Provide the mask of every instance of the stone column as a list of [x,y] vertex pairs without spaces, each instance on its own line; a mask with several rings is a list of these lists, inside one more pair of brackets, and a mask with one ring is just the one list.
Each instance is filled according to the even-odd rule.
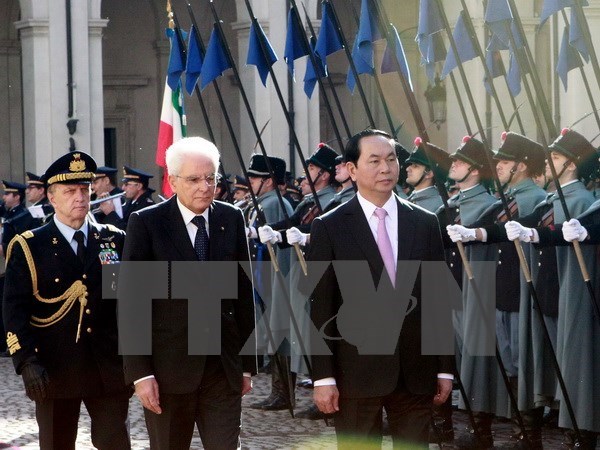
[[[69,132],[66,125],[68,120],[67,51],[66,10],[64,1],[59,0],[20,0],[22,16],[15,26],[19,30],[22,44],[24,148],[26,168],[39,172],[43,172],[54,159],[69,150]],[[100,19],[100,0],[91,0],[88,2],[73,1],[71,9],[71,25],[74,109],[72,118],[79,120],[73,137],[77,149],[91,153],[103,163],[102,80],[101,30],[107,23]]]

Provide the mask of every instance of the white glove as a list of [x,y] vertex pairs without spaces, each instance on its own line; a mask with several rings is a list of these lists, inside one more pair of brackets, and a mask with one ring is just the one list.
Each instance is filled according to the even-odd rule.
[[273,230],[269,225],[265,225],[258,228],[258,236],[261,242],[264,243],[270,242],[271,244],[275,244],[282,241],[282,237],[280,232]]
[[307,239],[310,235],[308,233],[304,233],[295,227],[286,230],[286,234],[287,242],[291,245],[298,244],[302,246],[306,245]]
[[246,232],[246,236],[250,239],[258,239],[258,235],[255,227],[245,227]]
[[567,222],[564,222],[562,230],[564,241],[571,242],[575,240],[583,241],[588,237],[588,232],[585,227],[583,227],[577,219],[572,219]]
[[449,225],[446,227],[448,235],[453,242],[457,242],[459,241],[463,242],[467,242],[476,240],[476,229],[469,228],[459,225]]
[[509,221],[505,223],[505,229],[509,240],[513,241],[517,239],[524,242],[532,242],[533,233],[533,229],[522,226],[521,224],[515,221]]

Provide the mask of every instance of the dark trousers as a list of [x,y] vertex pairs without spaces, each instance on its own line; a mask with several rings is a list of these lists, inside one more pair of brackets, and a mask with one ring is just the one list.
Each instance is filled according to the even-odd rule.
[[335,425],[338,449],[375,448],[380,448],[382,441],[382,410],[385,409],[393,442],[394,449],[413,448],[428,448],[428,432],[432,414],[432,395],[419,395],[411,394],[403,388],[397,388],[393,393],[383,397],[359,398],[340,398],[339,403],[340,410],[335,417]]
[[75,450],[81,402],[84,403],[91,419],[91,439],[94,446],[100,450],[127,450],[131,448],[129,434],[128,411],[129,398],[125,394],[120,396],[68,399],[49,399],[36,403],[36,417],[39,428],[39,442],[41,450]]
[[160,392],[159,384],[159,400],[162,410],[160,416],[144,408],[145,419],[150,439],[150,446],[152,450],[189,450],[195,424],[198,428],[203,447],[207,450],[218,449],[236,449],[240,447],[241,409],[241,392],[234,392],[228,382],[219,357],[208,357],[205,366],[200,387],[194,392],[183,394],[169,394]]

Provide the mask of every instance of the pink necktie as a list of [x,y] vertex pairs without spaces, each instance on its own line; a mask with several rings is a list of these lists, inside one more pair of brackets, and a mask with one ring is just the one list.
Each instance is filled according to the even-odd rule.
[[395,285],[396,271],[392,245],[385,224],[385,218],[387,215],[387,211],[381,208],[377,208],[374,213],[377,217],[379,219],[377,231],[377,245],[384,263],[385,267],[390,278],[394,287]]

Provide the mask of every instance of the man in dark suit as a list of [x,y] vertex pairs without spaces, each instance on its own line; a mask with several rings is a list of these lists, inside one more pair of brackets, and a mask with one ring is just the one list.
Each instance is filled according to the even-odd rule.
[[90,185],[96,166],[94,160],[82,151],[63,155],[49,167],[44,176],[50,201],[55,210],[54,218],[40,228],[23,232],[12,240],[7,250],[7,266],[3,309],[7,343],[17,374],[22,375],[27,395],[36,402],[36,417],[39,427],[39,444],[41,449],[75,450],[80,406],[83,401],[91,418],[92,442],[96,448],[105,450],[130,449],[128,426],[128,407],[130,391],[124,382],[122,360],[118,354],[117,339],[116,301],[102,298],[102,264],[118,264],[125,234],[114,227],[95,224],[88,220]]
[[[238,299],[223,299],[221,306],[221,354],[212,356],[188,354],[188,337],[187,299],[181,300],[156,301],[153,306],[152,343],[152,356],[124,356],[126,381],[135,385],[135,390],[143,405],[152,449],[165,450],[189,449],[195,423],[205,449],[238,449],[241,423],[241,397],[251,389],[250,375],[256,373],[255,355],[241,357],[239,352],[254,328],[254,307],[250,281],[239,267]],[[249,261],[248,248],[242,211],[232,205],[214,200],[215,189],[218,179],[219,153],[215,145],[199,137],[180,139],[167,150],[166,159],[171,187],[176,195],[167,201],[133,213],[129,221],[123,259],[133,261]]]
[[[426,447],[432,403],[441,404],[447,399],[452,387],[453,357],[425,356],[421,354],[420,276],[416,277],[412,294],[418,303],[411,312],[406,314],[395,348],[387,354],[364,354],[345,336],[338,316],[338,321],[330,320],[340,313],[343,302],[338,279],[331,266],[325,273],[313,293],[311,305],[311,317],[317,329],[334,340],[327,341],[332,355],[312,356],[315,403],[323,413],[337,413],[335,420],[338,448],[351,448],[368,443],[376,445],[381,442],[381,414],[385,407],[395,446],[408,444]],[[403,278],[401,272],[396,279],[396,267],[402,260],[445,261],[438,221],[434,215],[395,196],[393,190],[398,180],[399,166],[392,139],[387,133],[376,130],[366,130],[352,137],[346,148],[347,167],[358,188],[356,197],[313,222],[308,259],[312,261],[367,261],[370,271],[362,275],[380,287]],[[365,312],[375,306],[365,299],[360,308]]]

